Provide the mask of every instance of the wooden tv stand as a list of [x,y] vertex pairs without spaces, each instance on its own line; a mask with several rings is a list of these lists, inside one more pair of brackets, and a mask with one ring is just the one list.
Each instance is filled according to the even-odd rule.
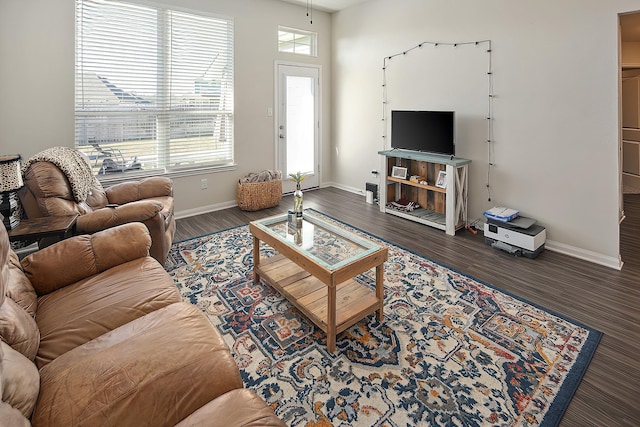
[[[381,211],[437,228],[443,230],[449,235],[455,235],[456,230],[465,226],[467,221],[468,166],[471,160],[448,156],[418,152],[406,150],[395,149],[377,152],[383,156],[383,169],[385,172],[385,179],[381,186],[379,197]],[[387,207],[388,203],[401,199],[416,202],[420,207],[410,212],[405,212]],[[393,166],[407,168],[406,179],[392,176]],[[435,186],[440,171],[446,171],[445,188]],[[409,181],[412,174],[426,178],[426,184]]]

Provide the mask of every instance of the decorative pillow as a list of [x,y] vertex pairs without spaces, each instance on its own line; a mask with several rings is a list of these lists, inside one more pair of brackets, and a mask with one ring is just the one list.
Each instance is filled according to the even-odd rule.
[[4,302],[0,307],[0,336],[2,340],[29,359],[33,361],[38,351],[40,339],[40,333],[34,318],[29,315],[26,311],[10,298],[5,298]]
[[3,342],[0,342],[1,349],[0,353],[2,368],[2,400],[21,412],[26,418],[30,418],[35,406],[39,391],[40,381],[38,369],[36,368],[35,364]]

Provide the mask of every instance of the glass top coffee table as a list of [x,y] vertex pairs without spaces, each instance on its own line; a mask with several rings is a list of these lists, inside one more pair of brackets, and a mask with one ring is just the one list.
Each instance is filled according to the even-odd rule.
[[[250,222],[250,230],[254,238],[254,280],[258,282],[262,278],[273,287],[327,334],[327,347],[330,353],[335,351],[336,335],[375,311],[380,322],[383,318],[384,274],[384,263],[388,257],[388,249],[364,238],[305,213],[303,217],[289,222],[286,214]],[[375,267],[376,271],[376,286],[375,291],[355,281],[354,277]],[[261,260],[259,252],[260,240],[279,252],[274,256]]]

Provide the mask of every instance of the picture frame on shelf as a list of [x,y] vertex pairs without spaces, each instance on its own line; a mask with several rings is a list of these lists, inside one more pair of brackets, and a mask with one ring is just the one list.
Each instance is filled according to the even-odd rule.
[[446,171],[442,170],[440,171],[439,171],[435,185],[436,187],[446,189]]
[[393,166],[391,176],[395,178],[402,179],[406,179],[407,173],[407,168],[403,167],[395,166]]

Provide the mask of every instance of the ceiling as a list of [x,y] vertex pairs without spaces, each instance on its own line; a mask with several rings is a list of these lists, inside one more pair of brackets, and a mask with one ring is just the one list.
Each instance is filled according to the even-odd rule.
[[[280,0],[282,1],[303,6],[303,7],[312,6],[314,10],[318,10],[331,13],[339,11],[358,4],[364,3],[369,0]],[[620,16],[621,30],[621,37],[622,41],[640,42],[640,13],[631,13]]]
[[318,10],[331,13],[362,3],[369,0],[282,0],[282,1],[307,7],[307,5],[312,6],[314,10]]
[[[339,11],[358,4],[364,3],[369,0],[280,0],[282,1],[303,6],[303,7],[312,6],[314,10],[318,10],[331,13]],[[621,30],[621,37],[622,41],[636,42],[640,42],[640,12],[622,15],[620,16]]]
[[627,42],[640,42],[640,13],[634,13],[630,14],[622,15],[620,17],[621,31],[621,40]]

